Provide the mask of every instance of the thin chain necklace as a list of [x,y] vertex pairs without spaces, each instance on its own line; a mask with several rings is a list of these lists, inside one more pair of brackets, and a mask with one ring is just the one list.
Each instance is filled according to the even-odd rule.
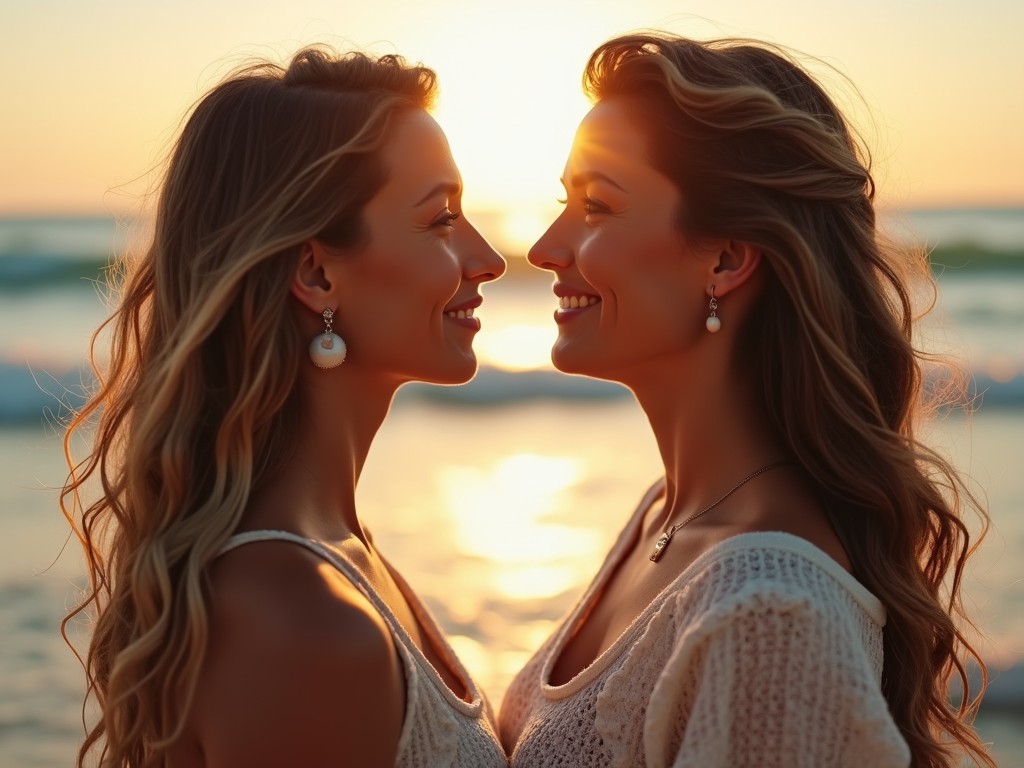
[[745,477],[720,498],[709,506],[691,515],[682,521],[674,525],[666,531],[658,538],[653,551],[649,559],[653,562],[657,562],[677,531],[689,523],[715,508],[723,502],[745,484],[757,476],[791,462],[787,460],[782,460],[763,466]]

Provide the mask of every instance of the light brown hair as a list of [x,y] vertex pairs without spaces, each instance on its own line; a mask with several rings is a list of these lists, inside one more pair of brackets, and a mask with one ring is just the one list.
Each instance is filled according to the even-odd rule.
[[[295,385],[307,341],[301,338],[293,320],[289,288],[302,242],[314,237],[344,253],[356,250],[366,238],[361,210],[387,179],[380,152],[399,111],[431,106],[436,87],[434,72],[395,56],[339,55],[321,47],[301,50],[285,69],[270,62],[253,63],[229,77],[198,101],[173,149],[159,197],[152,245],[137,261],[123,263],[117,308],[100,332],[110,333],[111,355],[97,376],[96,392],[71,422],[65,445],[71,471],[60,504],[83,544],[91,582],[85,599],[64,622],[84,612],[96,615],[85,663],[89,697],[97,700],[102,716],[89,730],[78,757],[79,767],[96,748],[101,766],[155,766],[183,727],[208,641],[206,570],[237,526],[252,492],[288,452],[299,389]],[[70,447],[74,434],[93,431],[93,451],[83,462],[72,460]],[[82,501],[89,478],[102,489],[97,501]]]

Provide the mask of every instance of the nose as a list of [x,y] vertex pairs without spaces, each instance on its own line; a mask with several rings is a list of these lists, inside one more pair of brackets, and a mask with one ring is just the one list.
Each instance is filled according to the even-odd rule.
[[566,268],[573,262],[573,250],[558,231],[559,219],[556,219],[533,245],[528,252],[527,258],[530,264],[537,268],[553,271]]
[[500,255],[476,229],[473,225],[466,222],[463,251],[465,255],[463,259],[463,270],[465,279],[470,281],[485,282],[496,280],[504,274],[507,266],[505,261]]

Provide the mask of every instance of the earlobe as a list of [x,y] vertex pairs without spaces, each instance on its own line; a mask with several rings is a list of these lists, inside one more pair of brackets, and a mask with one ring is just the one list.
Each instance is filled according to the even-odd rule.
[[721,297],[745,284],[755,273],[761,261],[761,249],[753,244],[734,240],[730,240],[725,243],[712,263],[708,281],[707,291],[710,295],[710,286],[714,286],[714,294]]
[[324,308],[336,305],[333,295],[333,286],[330,276],[330,256],[319,241],[309,240],[301,245],[290,288],[292,295],[310,309],[320,315]]

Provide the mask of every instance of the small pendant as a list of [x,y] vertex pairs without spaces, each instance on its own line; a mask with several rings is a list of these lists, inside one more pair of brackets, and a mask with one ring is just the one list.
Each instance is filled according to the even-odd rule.
[[655,562],[660,558],[671,539],[671,536],[667,531],[660,536],[655,545],[654,550],[650,556],[650,561]]

